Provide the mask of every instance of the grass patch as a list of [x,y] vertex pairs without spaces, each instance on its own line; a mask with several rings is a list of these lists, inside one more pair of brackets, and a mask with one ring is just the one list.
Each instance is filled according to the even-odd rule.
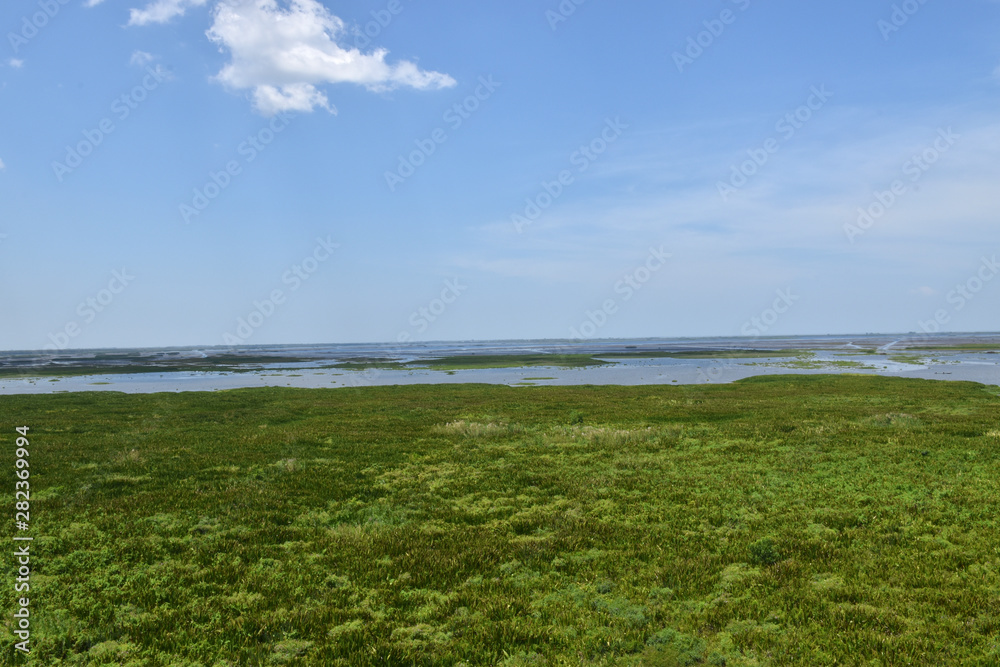
[[924,365],[924,357],[912,354],[895,354],[887,357],[888,361],[907,364],[918,365]]
[[757,358],[784,357],[799,356],[804,350],[792,349],[787,350],[695,350],[671,352],[667,351],[629,352],[614,353],[597,355],[601,358],[613,359],[650,358],[706,359]]
[[0,378],[49,377],[53,376],[66,377],[111,374],[136,374],[186,372],[247,372],[259,369],[262,365],[280,363],[286,364],[306,362],[310,359],[278,356],[224,354],[212,355],[202,358],[173,358],[168,356],[153,358],[144,358],[140,355],[126,354],[98,353],[91,357],[57,357],[53,362],[43,365],[22,365],[0,366]]
[[[980,385],[875,376],[762,376],[727,385],[515,388],[477,384],[329,389],[256,388],[210,393],[125,394],[105,392],[0,396],[0,422],[31,425],[32,563],[32,660],[43,665],[592,665],[853,665],[998,664],[1000,522],[993,507],[1000,492],[1000,396]],[[14,488],[13,448],[8,447],[0,483]],[[8,665],[16,638],[4,622],[0,638]],[[18,595],[11,584],[0,588],[2,608],[14,609]],[[6,521],[1,534],[9,542],[15,527]]]
[[500,369],[505,368],[540,367],[579,368],[605,365],[609,362],[602,361],[589,354],[525,354],[523,355],[494,355],[454,356],[410,362],[408,368],[426,368],[437,370]]
[[383,370],[434,370],[447,372],[451,374],[459,370],[492,369],[539,367],[580,368],[604,365],[608,363],[597,359],[592,355],[584,354],[526,354],[524,355],[467,355],[417,360],[404,363],[382,359],[352,359],[328,368],[333,368],[359,371],[376,369]]
[[758,366],[795,369],[820,370],[851,369],[872,369],[877,368],[866,363],[854,360],[837,360],[815,359],[815,352],[807,351],[799,352],[798,359],[771,363],[751,363],[747,366]]
[[371,370],[410,370],[410,367],[403,363],[395,361],[381,360],[352,360],[333,365],[322,367],[328,369],[360,371]]
[[995,344],[960,344],[962,345],[944,346],[914,346],[907,349],[916,349],[932,351],[995,351],[1000,352],[1000,347]]

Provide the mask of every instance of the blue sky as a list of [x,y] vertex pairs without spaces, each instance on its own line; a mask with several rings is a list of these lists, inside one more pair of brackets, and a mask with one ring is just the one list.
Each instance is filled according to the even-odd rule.
[[1000,153],[1000,4],[991,1],[727,0],[693,3],[513,0],[471,3],[406,0],[343,2],[235,0],[17,0],[0,9],[0,262],[0,349],[15,349],[522,338],[697,336],[996,330]]

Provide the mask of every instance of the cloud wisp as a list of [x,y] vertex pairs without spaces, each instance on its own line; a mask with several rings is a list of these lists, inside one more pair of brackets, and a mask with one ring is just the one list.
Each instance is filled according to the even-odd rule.
[[152,24],[161,24],[166,23],[176,17],[183,16],[188,8],[204,6],[208,0],[156,0],[142,9],[131,9],[128,26],[142,26]]
[[139,50],[135,50],[130,57],[130,65],[144,67],[155,60],[155,58],[152,54]]

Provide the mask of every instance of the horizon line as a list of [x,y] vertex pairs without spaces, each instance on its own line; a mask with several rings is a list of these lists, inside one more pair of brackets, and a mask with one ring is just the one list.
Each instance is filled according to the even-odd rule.
[[263,343],[232,346],[223,344],[160,346],[62,348],[54,350],[44,348],[28,349],[0,349],[0,354],[15,353],[40,353],[51,354],[119,350],[211,349],[221,349],[236,350],[269,347],[308,347],[368,345],[405,347],[467,343],[515,343],[522,342],[545,343],[549,342],[573,345],[621,341],[687,341],[692,340],[759,341],[808,338],[895,337],[905,338],[913,336],[927,338],[961,335],[972,336],[1000,336],[1000,331],[945,331],[921,333],[914,331],[903,333],[899,332],[837,333],[815,334],[793,334],[766,336],[737,336],[714,335],[663,337],[616,337],[579,339],[559,338],[526,338],[494,339],[484,338],[396,342],[390,341],[374,341],[294,343]]

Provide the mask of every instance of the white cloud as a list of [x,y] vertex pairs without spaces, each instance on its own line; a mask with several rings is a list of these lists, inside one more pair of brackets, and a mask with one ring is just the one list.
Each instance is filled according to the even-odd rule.
[[188,8],[201,6],[207,3],[207,0],[156,0],[142,9],[130,9],[130,15],[129,26],[142,26],[155,23],[166,23],[178,16],[183,16]]
[[2,159],[0,159],[0,170],[4,170],[6,167]]
[[387,51],[382,48],[366,55],[355,48],[345,49],[337,44],[336,38],[345,33],[344,22],[315,0],[291,0],[287,9],[281,8],[276,0],[225,0],[215,8],[213,24],[206,34],[223,52],[230,51],[231,59],[216,76],[217,80],[233,90],[252,89],[255,108],[267,116],[283,111],[310,111],[319,106],[335,113],[326,96],[315,86],[327,83],[356,83],[374,91],[390,90],[402,86],[420,89],[437,89],[454,86],[456,81],[446,74],[421,70],[414,62],[402,61],[392,64],[386,62]]
[[104,0],[86,0],[84,4],[85,7],[90,8],[96,7],[98,5],[104,2]]
[[139,50],[135,50],[130,57],[130,64],[141,67],[147,65],[155,59],[153,55],[149,53]]
[[11,58],[8,62],[11,68],[21,68],[25,62],[23,60],[15,58]]

